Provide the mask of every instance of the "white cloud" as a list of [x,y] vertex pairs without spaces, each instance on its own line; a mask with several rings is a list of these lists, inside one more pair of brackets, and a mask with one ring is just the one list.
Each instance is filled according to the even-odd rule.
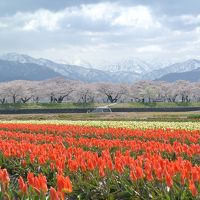
[[163,51],[161,47],[157,45],[147,45],[149,46],[144,46],[137,49],[137,50],[139,53],[143,53],[150,52],[150,53],[155,52],[159,52]]
[[38,10],[34,12],[19,12],[14,15],[4,19],[4,20],[9,22],[12,28],[16,28],[27,31],[34,31],[44,29],[48,31],[56,31],[62,29],[66,29],[70,28],[75,29],[93,29],[93,27],[100,29],[100,31],[104,31],[105,27],[112,29],[116,26],[116,28],[120,26],[134,27],[135,29],[139,28],[140,29],[160,28],[161,24],[159,22],[152,14],[149,8],[144,6],[137,6],[131,7],[125,6],[115,3],[103,2],[105,3],[91,4],[84,4],[77,7],[68,7],[62,10],[54,12],[49,10],[43,9]]
[[[100,65],[104,59],[113,61],[120,58],[120,59],[133,56],[140,57],[156,57],[161,56],[169,58],[181,56],[184,57],[188,51],[188,55],[195,55],[199,54],[200,27],[199,23],[200,19],[200,15],[184,15],[170,16],[163,13],[155,12],[153,7],[138,5],[126,5],[116,1],[90,4],[84,4],[76,6],[63,8],[62,10],[53,11],[45,9],[40,9],[33,12],[19,12],[11,16],[0,17],[0,33],[0,42],[1,44],[0,51],[16,51],[29,54],[34,56],[45,57],[55,60],[66,60],[66,62],[80,63],[84,60]],[[181,49],[184,51],[182,54]]]
[[182,21],[186,24],[200,24],[200,14],[198,15],[194,16],[196,15],[183,15],[180,17]]
[[80,15],[89,19],[93,21],[103,20],[107,21],[111,21],[118,11],[119,7],[117,4],[113,3],[105,2],[106,3],[92,4],[82,5],[79,9],[79,13]]
[[5,28],[9,26],[7,24],[0,21],[0,29],[3,28]]
[[95,21],[101,20],[109,22],[112,26],[129,26],[142,29],[155,28],[155,27],[160,28],[161,25],[157,19],[152,15],[151,11],[148,7],[144,6],[134,6],[130,7],[126,6],[122,6],[116,3],[110,3],[106,3],[92,4],[88,5],[84,5],[82,6],[80,11],[82,16],[87,17],[92,20]]
[[152,15],[149,8],[144,6],[137,6],[133,7],[127,7],[121,8],[121,10],[118,16],[114,19],[112,23],[113,25],[130,26],[137,28],[142,28],[146,29],[158,27],[158,29],[161,25]]
[[[34,13],[26,13],[28,14],[21,13],[17,13],[15,16],[15,18],[21,17],[22,15],[24,26],[23,24],[22,30],[33,31],[37,30],[41,28],[45,29],[49,31],[54,31],[59,29],[59,22],[63,19],[65,18],[65,12],[61,11],[62,12],[52,12],[48,10],[40,10]],[[26,20],[24,16],[24,14],[26,16]]]

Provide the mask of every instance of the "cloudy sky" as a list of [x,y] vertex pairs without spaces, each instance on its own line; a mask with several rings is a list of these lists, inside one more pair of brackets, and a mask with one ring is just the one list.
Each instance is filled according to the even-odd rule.
[[43,57],[58,61],[66,62],[75,64],[90,63],[97,65],[101,65],[107,62],[112,62],[133,57],[141,58],[146,60],[150,59],[171,60],[185,60],[189,58],[200,58],[200,0],[118,0],[103,1],[93,0],[0,0],[0,53],[14,52],[28,54],[37,57]]

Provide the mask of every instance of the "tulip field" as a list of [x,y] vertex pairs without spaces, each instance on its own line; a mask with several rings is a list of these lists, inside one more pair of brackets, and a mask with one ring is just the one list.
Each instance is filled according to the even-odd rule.
[[13,122],[2,121],[0,124],[0,199],[4,200],[44,200],[48,199],[53,200],[83,200],[141,200],[160,200],[164,199],[169,200],[173,199],[181,200],[200,199],[200,122],[119,122],[115,121],[107,122],[103,122],[81,121],[77,122],[69,121],[19,121]]

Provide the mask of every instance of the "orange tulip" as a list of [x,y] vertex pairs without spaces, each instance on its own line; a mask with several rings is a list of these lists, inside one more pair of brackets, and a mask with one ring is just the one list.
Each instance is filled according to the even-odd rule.
[[193,196],[196,196],[198,193],[197,189],[193,181],[191,179],[189,182],[189,188]]
[[61,176],[63,175],[57,175],[57,184],[58,192],[67,193],[71,193],[72,191],[72,185],[70,180],[68,176],[66,177]]
[[9,175],[8,174],[7,169],[0,169],[0,182],[6,185],[8,185],[10,181]]
[[165,179],[166,177],[166,182],[167,186],[171,188],[173,185],[173,181],[169,173],[166,172],[166,176]]
[[58,193],[52,186],[50,189],[50,200],[60,200],[58,194]]
[[27,185],[26,183],[25,185],[23,178],[20,176],[18,180],[18,183],[20,191],[24,194],[28,193],[27,192],[27,188],[28,190]]

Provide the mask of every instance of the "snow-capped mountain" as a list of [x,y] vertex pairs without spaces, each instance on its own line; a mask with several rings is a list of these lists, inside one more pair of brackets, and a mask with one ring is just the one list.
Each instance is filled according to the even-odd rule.
[[[121,68],[110,70],[104,68],[104,70],[103,70],[92,68],[88,66],[88,68],[80,66],[75,65],[63,64],[57,63],[50,60],[41,58],[37,59],[27,55],[14,53],[9,53],[1,56],[0,55],[0,59],[4,60],[17,62],[22,63],[32,63],[43,66],[47,67],[64,76],[68,79],[85,81],[88,82],[113,82],[117,83],[122,82],[133,82],[140,79],[140,74],[144,71],[146,71],[144,67],[138,67],[137,65],[137,71],[139,72],[135,72],[132,67],[134,66],[129,63],[129,67],[128,65],[122,72],[122,68],[123,66],[121,63]],[[136,69],[136,64],[135,67]]]
[[145,62],[150,63],[151,67],[151,68],[150,72],[151,71],[164,68],[164,67],[169,66],[173,64],[179,62],[176,60],[167,60],[163,58],[153,58],[149,59]]
[[[125,83],[132,83],[139,80],[157,80],[163,76],[172,73],[178,73],[190,71],[194,70],[200,67],[200,60],[192,59],[182,62],[173,64],[163,68],[165,62],[161,62],[157,60],[154,62],[148,63],[140,59],[136,58],[132,58],[118,62],[113,64],[109,64],[95,69],[94,65],[88,65],[88,67],[66,64],[62,64],[54,62],[50,60],[41,58],[37,59],[30,56],[21,54],[13,53],[7,53],[9,54],[0,55],[0,59],[12,62],[24,64],[31,67],[30,63],[39,66],[44,67],[51,70],[56,73],[56,75],[64,76],[67,79],[74,80],[78,80],[88,82],[102,82]],[[28,71],[28,66],[26,69]]]
[[1,56],[0,55],[0,59],[12,62],[27,64],[31,63],[36,64],[40,66],[45,67],[52,70],[57,73],[71,80],[78,80],[88,82],[112,82],[116,83],[123,82],[133,82],[137,80],[138,80],[139,76],[135,73],[119,72],[110,72],[92,68],[87,68],[80,66],[74,65],[62,64],[56,63],[50,60],[41,58],[37,59],[26,55],[14,53],[8,53],[10,54],[5,54]]
[[9,61],[13,61],[21,63],[33,63],[38,65],[47,67],[54,70],[54,71],[59,73],[67,77],[69,76],[72,80],[73,79],[81,74],[83,75],[83,76],[88,74],[90,71],[91,70],[80,66],[64,64],[57,63],[47,59],[41,58],[37,59],[27,55],[14,53],[10,53],[0,56],[0,59]]
[[40,64],[36,62],[36,59],[35,59],[30,56],[24,54],[20,54],[16,53],[12,52],[14,53],[9,53],[0,55],[0,59],[2,60],[13,61],[21,63],[31,63]]
[[146,74],[141,78],[144,80],[151,80],[158,79],[167,74],[172,73],[180,73],[194,70],[200,67],[200,60],[194,59],[189,59],[189,60],[182,62],[176,63],[166,67],[162,68],[162,70],[160,69],[154,70]]
[[151,64],[144,61],[140,59],[136,58],[130,58],[128,59],[122,60],[113,64],[107,65],[104,69],[111,72],[132,72],[136,74],[144,74],[150,71],[151,71]]

